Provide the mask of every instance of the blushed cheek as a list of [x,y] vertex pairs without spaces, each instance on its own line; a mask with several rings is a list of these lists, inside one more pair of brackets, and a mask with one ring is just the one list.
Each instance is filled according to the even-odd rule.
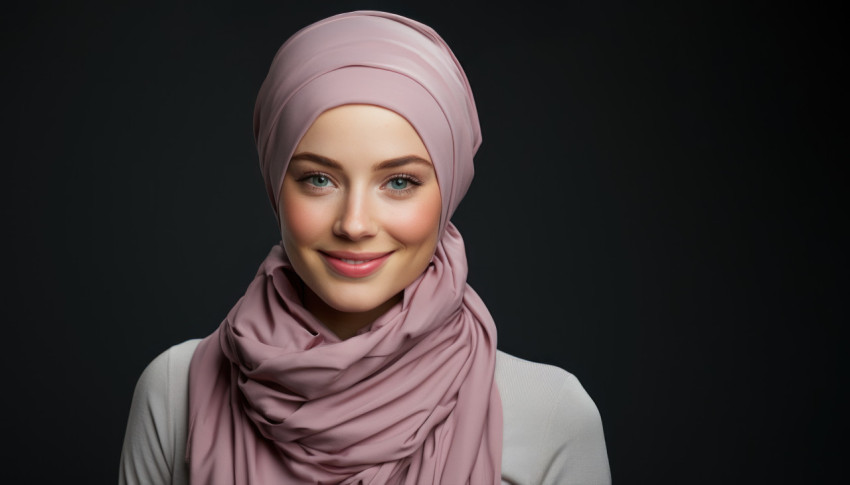
[[298,194],[296,189],[290,190],[284,185],[281,198],[282,204],[282,237],[300,245],[308,244],[316,239],[321,235],[324,223],[323,218],[328,217],[328,211],[321,208],[319,204],[309,202],[311,198]]
[[413,204],[405,207],[402,212],[394,217],[392,224],[394,237],[410,248],[427,253],[428,260],[430,260],[432,250],[436,242],[440,219],[441,205],[439,190],[431,190]]

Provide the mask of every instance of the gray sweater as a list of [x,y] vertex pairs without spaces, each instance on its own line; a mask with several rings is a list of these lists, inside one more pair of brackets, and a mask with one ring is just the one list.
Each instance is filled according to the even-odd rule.
[[[610,475],[608,461],[600,415],[593,401],[573,375],[557,367],[526,361],[499,351],[497,355],[495,377],[502,401],[504,419],[502,484],[610,484]],[[135,388],[122,450],[119,480],[119,485],[188,485],[188,470],[184,459],[188,427],[188,370],[193,353],[200,340],[195,339],[173,346],[154,359],[143,372]]]

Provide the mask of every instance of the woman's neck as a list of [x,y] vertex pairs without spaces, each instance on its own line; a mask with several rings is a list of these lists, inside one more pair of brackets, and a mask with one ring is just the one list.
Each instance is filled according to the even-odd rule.
[[363,312],[346,312],[340,311],[330,306],[322,300],[308,287],[304,285],[303,303],[306,309],[312,313],[315,317],[343,341],[355,335],[363,328],[368,326],[402,299],[402,292],[374,309]]

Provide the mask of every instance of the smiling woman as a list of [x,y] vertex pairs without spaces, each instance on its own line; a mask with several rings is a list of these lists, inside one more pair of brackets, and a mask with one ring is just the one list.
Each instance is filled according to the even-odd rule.
[[254,125],[261,172],[282,232],[244,294],[212,335],[174,346],[152,361],[139,380],[128,420],[120,471],[121,484],[454,484],[606,484],[611,482],[599,411],[577,380],[564,370],[515,358],[496,349],[496,326],[484,302],[467,283],[466,252],[461,235],[450,219],[473,179],[473,157],[482,141],[476,108],[466,76],[446,43],[430,27],[394,14],[366,11],[338,15],[304,28],[289,39],[277,53],[256,101]]
[[292,266],[305,283],[304,306],[342,339],[361,331],[400,300],[402,290],[423,273],[433,256],[438,239],[441,199],[435,172],[426,148],[413,127],[401,116],[389,110],[371,105],[346,105],[326,111],[318,117],[297,145],[282,185],[279,209],[283,245]]

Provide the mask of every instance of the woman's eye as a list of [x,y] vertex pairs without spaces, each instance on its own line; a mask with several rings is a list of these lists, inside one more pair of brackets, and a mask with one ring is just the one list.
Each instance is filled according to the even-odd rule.
[[330,185],[330,180],[327,176],[321,175],[313,175],[308,178],[311,184],[317,187],[326,187]]
[[388,184],[391,189],[398,190],[402,190],[407,189],[410,184],[410,180],[403,178],[399,177],[390,180]]

